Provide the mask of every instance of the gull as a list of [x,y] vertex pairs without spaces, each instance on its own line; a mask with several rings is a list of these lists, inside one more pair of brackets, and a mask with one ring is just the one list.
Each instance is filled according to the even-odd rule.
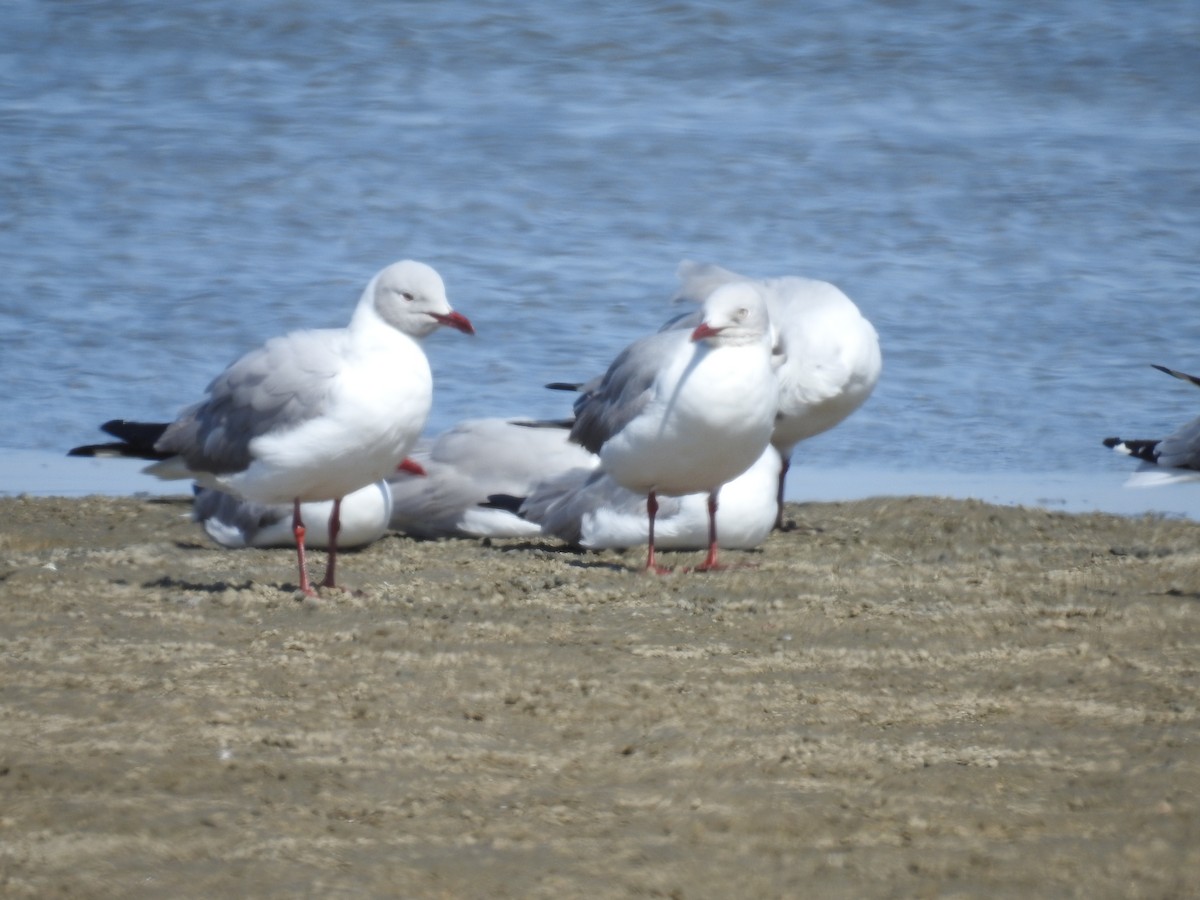
[[[390,529],[421,539],[553,537],[585,549],[623,548],[647,542],[645,496],[627,490],[597,468],[600,458],[569,440],[566,428],[530,427],[530,421],[478,418],[463,420],[431,440],[420,440],[396,475],[345,496],[341,506],[340,547],[363,546],[380,538]],[[775,521],[775,490],[780,464],[778,452],[770,445],[749,469],[722,487],[717,517],[721,548],[750,550],[766,541]],[[192,516],[215,542],[227,548],[290,546],[294,540],[290,527],[291,506],[252,503],[218,491],[196,487]],[[660,499],[656,520],[656,548],[677,550],[703,548],[707,539],[706,494],[701,493]],[[302,518],[315,524],[306,533],[306,547],[327,547],[329,535],[322,522],[330,513],[330,501],[302,503]]]
[[440,275],[425,263],[406,260],[385,267],[368,282],[346,328],[296,331],[273,339],[234,362],[209,384],[204,400],[186,408],[168,425],[111,420],[100,427],[119,442],[73,448],[71,455],[119,454],[158,460],[144,471],[162,478],[190,478],[202,485],[257,503],[291,503],[302,593],[313,595],[305,560],[305,529],[300,506],[305,501],[332,501],[329,519],[329,560],[322,586],[334,588],[341,498],[394,473],[422,431],[432,404],[432,374],[419,340],[443,325],[473,335],[470,321],[450,307]]
[[492,494],[524,496],[544,479],[570,472],[590,473],[600,463],[597,457],[569,440],[565,429],[530,427],[525,423],[496,418],[465,419],[412,453],[413,460],[425,471],[421,476],[398,474],[389,480],[392,503],[391,528],[419,538],[456,537],[531,537],[542,533],[539,526],[507,510],[484,505]]
[[[344,497],[341,507],[340,546],[363,546],[394,530],[419,539],[541,536],[541,527],[509,510],[486,504],[490,495],[527,495],[546,479],[576,473],[586,476],[598,466],[599,458],[568,440],[568,431],[558,428],[530,428],[526,423],[498,418],[474,418],[461,421],[431,440],[421,438],[394,475]],[[260,504],[198,486],[193,503],[193,517],[217,543],[229,548],[286,546],[294,542],[289,524],[293,509],[288,504]],[[329,501],[301,503],[302,519],[318,523],[331,512]],[[328,547],[328,531],[318,524],[306,532],[306,547]]]
[[772,340],[765,299],[756,284],[739,282],[718,287],[704,300],[699,323],[691,330],[666,330],[634,342],[618,355],[599,382],[578,396],[570,438],[600,457],[601,468],[621,486],[646,496],[648,554],[645,569],[662,573],[655,559],[655,519],[658,509],[657,494],[676,495],[706,492],[709,529],[708,554],[698,570],[718,569],[717,505],[720,486],[745,471],[762,453],[771,437],[779,390],[772,364]]
[[[1129,440],[1116,437],[1106,438],[1103,442],[1105,446],[1138,459],[1143,463],[1127,482],[1128,486],[1145,487],[1200,480],[1200,418],[1195,418],[1163,439],[1141,439]],[[1194,376],[1159,365],[1153,365],[1158,370],[1200,387],[1200,377]]]
[[[219,545],[230,549],[287,547],[295,544],[292,520],[293,510],[290,504],[264,504],[246,500],[224,492],[196,485],[194,489],[192,519],[203,527],[208,536]],[[363,547],[377,540],[387,533],[392,509],[392,494],[387,480],[381,480],[343,496],[340,504],[337,540],[339,549]],[[332,513],[333,501],[310,501],[301,504],[301,519],[306,522],[304,539],[306,548],[328,549],[330,545],[328,522]]]
[[[649,535],[644,496],[622,487],[604,471],[576,468],[541,481],[527,497],[491,497],[489,502],[517,511],[523,520],[539,525],[541,533],[586,549],[623,548],[645,543]],[[751,467],[721,487],[717,519],[720,547],[734,549],[751,549],[764,543],[775,523],[775,492],[781,460],[775,447],[768,445]],[[655,520],[655,544],[658,549],[703,549],[708,539],[707,498],[704,492],[660,499]]]
[[[851,299],[831,283],[797,276],[750,279],[715,265],[683,260],[676,271],[681,284],[677,299],[701,301],[719,287],[735,283],[755,284],[765,297],[776,340],[774,348],[778,365],[779,401],[771,442],[781,455],[782,463],[778,479],[776,527],[782,527],[785,482],[795,445],[839,424],[866,401],[881,376],[882,360],[877,332]],[[669,322],[664,327],[691,327],[697,320],[695,313]]]

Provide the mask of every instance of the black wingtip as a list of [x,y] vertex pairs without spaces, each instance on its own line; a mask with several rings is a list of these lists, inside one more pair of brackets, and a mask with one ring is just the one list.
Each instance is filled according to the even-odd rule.
[[169,423],[157,423],[139,422],[120,419],[112,419],[101,425],[101,430],[137,448],[151,450],[167,429]]
[[582,383],[557,382],[553,382],[545,385],[547,389],[559,391],[578,392],[583,387]]
[[558,420],[512,420],[511,424],[523,427],[532,428],[545,428],[564,429],[569,430],[574,426],[575,419],[560,419]]
[[93,445],[83,445],[72,448],[68,450],[66,455],[72,457],[94,457],[108,451],[113,454],[119,453],[118,449],[123,444],[97,444]]
[[121,419],[106,420],[100,427],[102,431],[119,440],[112,442],[77,446],[67,452],[67,456],[82,457],[129,457],[150,460],[160,460],[168,458],[174,454],[156,450],[155,445],[169,426],[164,423],[155,423],[133,422]]
[[1107,438],[1104,442],[1105,446],[1114,449],[1118,449],[1137,459],[1150,463],[1157,464],[1158,455],[1157,448],[1161,441],[1157,439],[1131,439]]
[[1178,379],[1183,380],[1200,387],[1200,377],[1195,376],[1157,364],[1151,364],[1155,369]]
[[486,508],[504,510],[519,515],[520,507],[526,498],[505,494],[490,494],[479,506]]

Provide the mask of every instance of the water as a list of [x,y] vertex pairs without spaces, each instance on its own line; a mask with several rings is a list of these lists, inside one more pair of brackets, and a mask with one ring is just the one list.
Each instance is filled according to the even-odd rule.
[[798,451],[807,466],[900,472],[941,468],[968,476],[1054,470],[1116,483],[1130,467],[1098,445],[1106,434],[1157,436],[1199,413],[1195,391],[1148,368],[1151,361],[1200,372],[1200,6],[1168,0],[1066,0],[1017,8],[985,2],[675,3],[530,4],[448,0],[439,4],[203,1],[181,4],[9,0],[0,45],[0,354],[2,448],[53,453],[100,437],[95,426],[108,417],[163,419],[194,398],[219,368],[281,330],[342,325],[367,278],[386,263],[407,256],[432,262],[445,276],[452,302],[476,323],[478,338],[439,333],[427,343],[437,382],[432,432],[470,415],[562,416],[565,400],[540,385],[595,374],[628,342],[666,319],[677,260],[698,257],[753,275],[804,274],[838,283],[881,332],[886,372],[873,398],[852,419]]

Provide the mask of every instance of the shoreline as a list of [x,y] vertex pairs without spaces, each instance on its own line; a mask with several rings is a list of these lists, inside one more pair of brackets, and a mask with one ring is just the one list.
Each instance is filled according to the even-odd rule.
[[[788,502],[850,502],[872,498],[918,496],[951,499],[973,499],[1005,506],[1021,506],[1075,513],[1102,512],[1130,516],[1152,514],[1200,520],[1200,487],[1188,484],[1146,488],[1126,488],[1123,484],[1136,467],[1131,461],[1101,450],[1095,472],[1044,471],[979,473],[933,470],[881,470],[854,467],[807,469],[798,455],[788,476]],[[0,449],[0,497],[29,496],[83,497],[91,495],[117,497],[190,496],[189,482],[163,482],[141,474],[142,460],[72,458],[46,451]]]

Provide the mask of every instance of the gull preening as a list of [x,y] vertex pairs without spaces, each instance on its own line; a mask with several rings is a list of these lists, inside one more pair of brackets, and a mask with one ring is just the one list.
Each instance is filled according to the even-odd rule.
[[427,264],[406,260],[385,267],[368,282],[346,328],[297,331],[273,339],[234,362],[209,384],[205,399],[184,409],[175,421],[165,425],[112,421],[101,427],[120,440],[116,443],[75,448],[72,455],[122,454],[158,460],[145,471],[163,478],[191,478],[200,484],[259,504],[291,503],[301,591],[312,594],[305,558],[305,530],[300,504],[307,501],[332,501],[328,520],[329,560],[322,586],[334,587],[342,497],[393,474],[421,433],[433,402],[430,365],[418,341],[442,325],[473,335],[471,323],[450,307],[441,276]]
[[736,282],[719,287],[704,300],[699,323],[691,330],[667,330],[638,340],[618,355],[601,379],[577,398],[570,438],[599,456],[603,470],[622,486],[646,496],[648,550],[646,569],[661,572],[655,558],[655,522],[658,494],[679,495],[706,492],[709,529],[708,554],[698,570],[718,569],[717,505],[720,486],[741,474],[762,454],[772,435],[779,391],[772,361],[772,338],[766,303],[760,289],[751,282]]
[[[797,276],[750,279],[715,265],[683,260],[677,271],[681,286],[676,298],[699,301],[723,285],[742,282],[754,284],[764,295],[774,335],[780,398],[771,441],[783,459],[778,481],[776,527],[781,527],[785,485],[793,451],[798,444],[839,424],[867,400],[879,379],[883,365],[877,332],[852,300],[831,283]],[[671,327],[687,326],[695,321],[695,314],[667,324]]]
[[[1145,487],[1200,480],[1200,418],[1196,418],[1162,439],[1126,439],[1111,437],[1104,440],[1103,445],[1142,461],[1140,467],[1127,481],[1128,486]],[[1200,387],[1200,377],[1154,364],[1155,369]]]

